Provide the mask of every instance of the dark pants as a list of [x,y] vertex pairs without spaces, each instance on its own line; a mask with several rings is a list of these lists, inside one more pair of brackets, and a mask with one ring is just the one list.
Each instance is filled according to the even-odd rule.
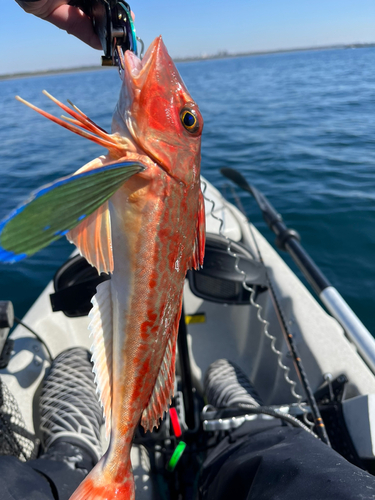
[[375,499],[375,477],[349,463],[342,457],[326,445],[303,430],[289,427],[276,422],[263,420],[246,423],[222,441],[208,456],[203,466],[200,483],[200,500],[334,500]]
[[68,500],[75,490],[95,464],[95,461],[89,453],[81,447],[65,442],[59,442],[51,446],[47,454],[39,458],[25,463],[12,456],[0,456],[0,500]]
[[[281,425],[276,421],[261,420],[247,423],[220,442],[209,455],[203,466],[200,481],[200,500],[334,500],[375,499],[375,477],[352,465],[331,449],[303,430]],[[76,447],[71,447],[72,457],[80,456],[82,460],[67,460],[67,449],[59,449],[46,457],[24,463],[13,457],[0,457],[0,500],[68,500],[93,465],[89,455],[85,458]]]

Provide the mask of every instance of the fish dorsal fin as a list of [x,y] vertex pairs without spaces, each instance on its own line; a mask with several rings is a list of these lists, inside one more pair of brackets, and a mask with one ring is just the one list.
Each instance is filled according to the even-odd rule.
[[154,388],[147,407],[144,410],[142,414],[141,423],[145,431],[149,430],[152,431],[153,427],[159,427],[159,421],[163,416],[164,412],[168,410],[169,405],[174,392],[175,368],[176,345],[177,341],[178,327],[180,315],[178,313],[170,334],[170,335],[156,381]]
[[111,387],[112,385],[112,349],[113,329],[111,291],[111,282],[107,280],[98,285],[96,294],[92,300],[93,307],[89,313],[90,321],[89,327],[93,342],[91,347],[92,359],[94,366],[95,379],[104,413],[106,424],[106,432],[108,437],[111,429],[111,419],[112,397]]
[[97,269],[98,273],[112,273],[114,268],[112,248],[111,226],[110,213],[107,201],[89,216],[75,228],[66,235],[67,239],[77,247],[81,255],[93,266]]

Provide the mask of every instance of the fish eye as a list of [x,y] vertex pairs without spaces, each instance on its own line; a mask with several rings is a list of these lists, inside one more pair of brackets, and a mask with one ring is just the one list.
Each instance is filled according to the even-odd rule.
[[197,118],[194,112],[190,109],[188,109],[184,108],[181,112],[180,117],[181,117],[181,121],[186,130],[187,130],[192,133],[196,132],[197,131],[199,127],[199,123]]

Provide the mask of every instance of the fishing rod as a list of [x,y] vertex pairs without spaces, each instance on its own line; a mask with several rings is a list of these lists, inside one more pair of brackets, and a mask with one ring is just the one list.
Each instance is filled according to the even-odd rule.
[[282,217],[263,194],[253,186],[249,184],[242,174],[232,168],[221,168],[222,175],[229,179],[239,187],[253,196],[262,212],[263,218],[268,226],[276,234],[276,244],[278,248],[289,253],[327,309],[341,325],[349,338],[356,346],[360,354],[371,370],[375,373],[375,339],[356,315],[340,294],[318,267],[300,243],[300,237],[296,231],[287,227],[283,221]]
[[[251,230],[258,256],[266,271],[267,287],[284,337],[292,356],[296,371],[301,383],[307,398],[312,416],[314,420],[316,434],[322,441],[329,446],[331,446],[322,417],[315,398],[300,356],[298,352],[294,337],[286,321],[273,286],[272,282],[267,270],[253,231]],[[231,169],[221,169],[221,173],[229,178],[233,181],[233,178],[237,172]],[[274,214],[278,215],[274,210]]]
[[[323,442],[329,446],[331,446],[324,423],[310,384],[307,377],[301,358],[298,353],[296,345],[294,341],[294,337],[288,326],[279,303],[272,283],[267,273],[266,272],[269,291],[281,329],[290,351],[295,365],[296,371],[303,387],[307,398],[314,421],[316,434]],[[256,244],[260,260],[264,264],[258,245]]]
[[331,446],[320,412],[305,370],[294,339],[294,336],[289,327],[285,318],[270,277],[264,261],[254,233],[250,226],[250,229],[257,252],[259,260],[264,267],[266,278],[268,291],[272,301],[278,320],[282,332],[292,357],[296,372],[299,378],[307,398],[312,416],[314,421],[316,435],[327,445]]

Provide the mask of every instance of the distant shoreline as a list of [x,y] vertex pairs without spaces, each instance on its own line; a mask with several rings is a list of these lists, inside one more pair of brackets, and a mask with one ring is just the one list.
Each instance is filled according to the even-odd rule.
[[[254,56],[273,54],[297,52],[310,51],[320,51],[336,49],[354,49],[375,47],[375,42],[363,44],[362,43],[342,44],[326,46],[310,47],[261,51],[253,51],[242,53],[237,53],[233,54],[223,51],[213,55],[178,58],[174,58],[174,62],[178,63],[206,61],[209,60],[235,58]],[[68,73],[85,72],[92,71],[113,69],[113,67],[105,67],[97,65],[99,66],[91,66],[38,71],[8,74],[0,75],[0,81],[4,80],[24,78],[62,74]]]

